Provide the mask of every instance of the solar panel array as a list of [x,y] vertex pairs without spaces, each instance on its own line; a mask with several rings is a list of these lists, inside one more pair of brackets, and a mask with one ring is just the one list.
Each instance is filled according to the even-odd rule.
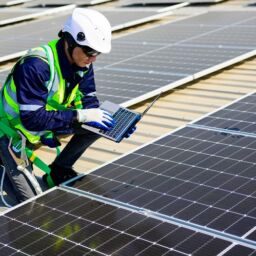
[[[256,141],[255,137],[229,132],[228,133],[197,128],[192,124],[167,135],[111,163],[104,166],[85,176],[77,178],[64,185],[64,191],[56,189],[39,198],[1,216],[0,254],[31,255],[37,254],[44,255],[138,255],[198,255],[251,256],[256,255],[256,188],[255,171]],[[256,102],[253,94],[237,102],[244,102],[251,105]]]
[[[121,158],[67,184],[21,206],[0,216],[0,255],[143,255],[148,256],[152,255],[239,256],[256,256],[256,207],[255,176],[256,138],[251,134],[255,132],[255,106],[255,95],[253,94],[185,128],[169,134]],[[101,99],[110,99],[118,103],[139,100],[138,94],[142,95],[156,93],[167,86],[181,84],[214,70],[216,66],[223,66],[239,56],[249,56],[255,48],[256,39],[255,32],[256,18],[253,12],[213,12],[130,35],[114,40],[112,54],[102,58],[96,66],[98,90]],[[49,33],[48,28],[57,29],[63,21],[61,17],[47,24],[47,29],[39,21],[36,28],[43,36],[38,40],[43,43],[53,38]],[[37,43],[38,36],[31,33],[31,38],[25,37],[19,41],[25,45]]]
[[[251,93],[226,107],[159,139],[141,148],[97,169],[90,173],[66,183],[64,187],[77,193],[87,195],[107,201],[137,209],[141,211],[149,212],[154,216],[182,224],[188,228],[193,227],[200,231],[227,239],[238,245],[235,252],[220,253],[220,255],[247,255],[244,249],[248,251],[248,255],[256,255],[256,251],[250,251],[256,248],[256,164],[255,107],[256,93]],[[247,247],[242,249],[241,245]]]
[[75,182],[70,183],[71,189],[81,192],[95,194],[104,198],[110,199],[150,211],[154,211],[158,215],[181,220],[198,226],[202,229],[215,232],[230,237],[238,241],[242,240],[255,245],[256,223],[256,195],[255,189],[256,185],[255,174],[256,138],[239,136],[189,127],[185,127],[136,151],[94,171]]
[[140,32],[119,38],[113,42],[113,50],[111,54],[104,57],[96,63],[97,73],[96,79],[97,83],[99,96],[104,100],[109,98],[117,103],[121,103],[126,102],[127,105],[134,103],[151,96],[197,78],[230,64],[234,61],[241,60],[240,56],[255,55],[256,34],[255,25],[256,23],[255,12],[212,12],[200,15],[179,21],[170,23]]
[[[256,36],[256,17],[254,11],[215,11],[169,23],[129,35],[113,40],[113,45],[111,54],[99,57],[95,65],[97,73],[96,78],[99,98],[102,100],[108,99],[118,103],[124,103],[130,105],[155,95],[161,91],[165,91],[212,72],[253,55],[255,54]],[[0,39],[2,47],[0,51],[2,56],[10,54],[17,48],[16,42],[18,37],[21,46],[20,50],[24,50],[33,46],[39,45],[50,40],[55,37],[66,17],[64,16],[53,19],[48,19],[44,21],[39,21],[27,24],[25,27],[19,25],[14,28],[6,29],[1,29]],[[109,13],[109,19],[113,18],[113,15]],[[25,30],[31,31],[24,35]],[[33,29],[36,25],[37,29]],[[9,40],[5,40],[8,36]]]
[[[18,24],[11,27],[1,28],[0,31],[0,40],[1,44],[0,55],[0,62],[8,60],[12,58],[21,56],[27,49],[32,48],[45,43],[56,38],[58,33],[62,27],[65,21],[70,14],[71,10],[68,13],[60,15],[57,17],[53,17],[41,20],[37,20],[26,24]],[[166,13],[162,13],[160,14],[154,11],[132,11],[132,8],[127,11],[122,11],[106,10],[101,12],[109,19],[113,30],[117,30],[131,25],[138,24],[146,21],[144,20],[153,20],[166,15]],[[19,41],[19,45],[17,45],[17,40]]]
[[[158,19],[167,15],[171,13],[168,12],[158,13],[155,11],[150,10],[146,11],[140,10],[136,10],[133,8],[126,8],[125,10],[120,8],[113,9],[109,9],[102,12],[110,18],[111,22],[113,31],[140,24],[141,23]],[[17,22],[39,17],[44,15],[48,15],[56,13],[60,13],[62,11],[67,11],[68,9],[72,10],[74,7],[74,5],[68,5],[68,6],[52,8],[29,8],[5,10],[0,10],[0,26],[1,26]],[[57,23],[60,27],[62,24]],[[23,26],[27,28],[27,25]],[[131,17],[131,12],[133,14]]]
[[243,252],[243,256],[250,255],[256,251],[243,245],[235,245],[230,241],[184,227],[178,224],[168,222],[147,216],[138,212],[108,204],[82,196],[73,194],[67,191],[56,189],[52,191],[1,216],[0,217],[0,255],[77,255],[131,255],[158,256],[163,255],[168,256],[182,256],[189,255],[206,256],[216,255],[225,250],[225,255],[238,255],[232,253]]
[[[185,127],[159,139],[119,159],[96,170],[90,174],[69,182],[64,186],[64,190],[56,189],[37,199],[23,205],[7,213],[0,217],[0,255],[29,255],[146,255],[198,255],[251,256],[256,255],[256,212],[255,171],[256,137],[213,131],[196,127]],[[255,95],[251,94],[239,101],[243,104],[255,105]]]

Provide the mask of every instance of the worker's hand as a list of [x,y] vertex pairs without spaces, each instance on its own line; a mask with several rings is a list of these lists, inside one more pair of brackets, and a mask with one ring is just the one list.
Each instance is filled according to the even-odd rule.
[[128,138],[135,132],[136,129],[136,126],[133,127],[129,130],[127,132],[125,136],[123,137]]
[[93,108],[91,109],[82,109],[77,110],[77,118],[78,122],[83,123],[84,123],[87,125],[98,128],[104,130],[108,131],[109,130],[115,125],[115,122],[112,116],[107,112],[98,108]]

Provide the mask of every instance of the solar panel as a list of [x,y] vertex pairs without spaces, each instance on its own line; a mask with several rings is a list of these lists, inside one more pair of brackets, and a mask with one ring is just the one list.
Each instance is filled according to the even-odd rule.
[[250,7],[255,7],[256,6],[256,2],[252,2],[254,1],[250,2],[246,5]]
[[[153,96],[160,92],[169,90],[180,85],[230,65],[254,55],[255,55],[256,31],[253,25],[256,20],[255,12],[251,11],[217,11],[196,16],[169,23],[125,36],[113,40],[112,52],[108,55],[100,56],[95,64],[98,93],[100,100],[110,100],[116,103],[121,103],[127,106],[141,101]],[[37,31],[40,31],[40,35],[31,34],[24,36],[22,26],[17,32],[8,30],[2,30],[0,36],[3,46],[1,49],[9,49],[12,53],[10,41],[13,41],[10,35],[15,35],[15,41],[18,37],[21,45],[34,44],[37,39],[37,45],[41,43],[46,42],[55,36],[60,25],[64,20],[63,16],[43,23],[37,22]],[[34,31],[33,27],[36,23],[28,24],[27,29]],[[10,40],[6,41],[7,33]],[[22,35],[18,33],[22,30]],[[240,31],[244,36],[240,36]],[[44,27],[47,22],[47,28]]]
[[42,10],[40,7],[40,9],[32,8],[22,8],[14,9],[10,8],[6,10],[7,9],[0,9],[0,26],[3,26],[9,24],[27,20],[37,18],[41,16],[48,15],[61,12],[61,11],[65,11],[69,9],[73,9],[75,5],[70,5],[68,6],[56,8],[47,8]]
[[1,216],[0,217],[0,255],[7,255],[91,255],[134,255],[155,256],[166,255],[175,256],[196,255],[194,256],[216,255],[222,252],[226,255],[230,251],[235,252],[239,246],[239,252],[244,252],[243,256],[251,255],[256,251],[242,244],[234,245],[231,241],[185,227],[175,223],[168,222],[147,216],[134,210],[122,208],[65,191],[60,189],[56,189]]
[[[0,10],[1,16],[1,23],[0,23],[2,26],[2,22],[7,19],[16,18],[18,16],[22,15],[22,16],[28,13],[26,10],[20,10],[13,12],[6,12],[5,8],[4,10]],[[11,10],[13,10],[12,8]],[[35,12],[37,12],[36,10]]]
[[19,4],[24,3],[29,1],[33,1],[31,0],[0,0],[0,6],[10,6]]
[[109,19],[111,24],[112,24],[112,31],[114,31],[130,27],[147,22],[155,20],[162,18],[171,14],[171,12],[170,11],[158,12],[158,9],[154,10],[149,10],[133,8],[107,8],[109,9],[104,8],[101,12]]
[[[246,24],[246,22],[256,22],[254,12],[238,11],[236,12],[212,12],[176,22],[169,23],[165,25],[150,29],[117,39],[115,42],[121,42],[126,47],[134,49],[134,44],[143,46],[146,44],[151,45],[156,50],[166,47],[171,47],[171,44],[175,43],[175,45],[183,45],[197,38],[202,40],[209,35],[215,35],[216,32],[223,30],[229,30],[224,33],[234,34],[233,28],[239,28],[242,26],[244,33],[248,32],[248,36],[244,38],[239,37],[240,43],[244,43],[240,40],[248,41],[249,45],[245,48],[241,47],[241,50],[245,50],[254,49],[255,41],[255,33],[250,24]],[[40,21],[33,22],[28,24],[17,25],[10,28],[1,29],[0,41],[3,46],[1,54],[2,60],[7,59],[6,55],[19,51],[24,51],[29,48],[36,46],[41,43],[45,43],[49,40],[55,37],[66,18],[67,15]],[[109,11],[111,12],[105,11],[104,13],[109,19],[113,27],[125,22],[124,17],[131,19],[131,14],[129,10],[126,16],[124,11],[121,16],[119,12]],[[203,44],[202,46],[212,51],[212,47],[217,48],[216,51],[222,46],[225,50],[226,38],[222,45],[216,43],[211,47]],[[140,18],[143,13],[149,15],[149,12],[133,12],[133,15],[139,14]],[[17,48],[16,41],[18,38],[21,42],[19,50]],[[197,48],[201,46],[197,43],[192,45]],[[236,48],[231,45],[227,48],[236,50]],[[235,44],[234,40],[230,40],[229,44]],[[236,24],[239,22],[246,25]],[[218,15],[218,19],[214,18]],[[165,32],[169,30],[169,34]],[[13,34],[16,36],[14,40]],[[115,21],[120,23],[115,24]]]
[[71,4],[87,6],[91,6],[103,3],[111,2],[113,0],[32,0],[34,1],[25,5],[30,6],[35,6],[39,5],[44,6],[50,6],[55,5],[53,6],[67,5]]
[[227,106],[222,108],[211,114],[204,117],[199,120],[192,123],[192,126],[199,126],[203,128],[214,129],[223,129],[223,132],[228,132],[248,135],[256,136],[256,104],[255,106],[256,98],[256,93],[252,93],[246,96],[241,99],[236,100],[235,102]]
[[126,5],[146,5],[153,4],[157,5],[164,4],[183,3],[183,2],[194,3],[216,3],[224,1],[225,0],[121,0],[121,4],[125,6]]
[[153,211],[155,215],[170,219],[183,221],[200,229],[230,237],[236,241],[241,241],[256,246],[255,234],[256,216],[256,194],[255,190],[256,184],[255,176],[256,138],[233,135],[189,127],[185,127],[141,148],[78,179],[68,183],[64,186],[83,194],[94,194],[101,198],[134,206],[149,211]]

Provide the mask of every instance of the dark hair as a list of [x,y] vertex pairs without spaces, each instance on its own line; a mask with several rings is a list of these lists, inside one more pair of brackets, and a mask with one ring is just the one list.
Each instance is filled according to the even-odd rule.
[[79,46],[75,41],[72,36],[69,32],[63,32],[62,30],[60,31],[59,31],[58,35],[59,37],[64,39],[67,42],[68,46],[68,51],[71,57],[72,57],[72,53],[75,47]]

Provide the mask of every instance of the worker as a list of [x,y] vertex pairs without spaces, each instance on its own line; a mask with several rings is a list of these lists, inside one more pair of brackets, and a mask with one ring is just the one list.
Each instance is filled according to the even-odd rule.
[[[59,135],[74,135],[62,151],[49,166],[50,172],[43,176],[44,182],[50,177],[54,184],[57,185],[78,175],[71,167],[92,143],[99,137],[95,134],[80,127],[82,123],[106,130],[112,129],[115,122],[110,114],[100,109],[96,93],[93,64],[101,53],[109,53],[111,49],[111,27],[106,17],[99,12],[91,9],[75,8],[59,33],[59,39],[51,41],[46,45],[31,49],[17,62],[7,78],[1,91],[0,113],[1,121],[2,133],[0,140],[0,156],[6,171],[6,177],[13,188],[18,202],[21,202],[36,195],[35,190],[24,173],[17,168],[17,162],[14,155],[20,157],[22,144],[21,140],[11,141],[13,133],[15,138],[26,137],[26,148],[35,149],[42,145],[54,148],[60,145]],[[8,149],[10,142],[13,155]],[[33,168],[30,162],[28,168]]]

